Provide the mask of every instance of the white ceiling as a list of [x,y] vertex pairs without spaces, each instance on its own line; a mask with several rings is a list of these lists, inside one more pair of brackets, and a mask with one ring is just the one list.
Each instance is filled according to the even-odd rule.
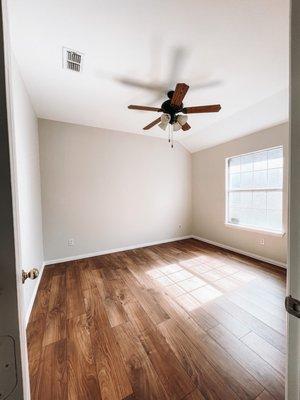
[[[158,117],[156,113],[127,110],[127,104],[161,105],[156,92],[126,85],[120,81],[125,79],[162,85],[166,91],[170,88],[170,75],[174,75],[174,80],[186,82],[191,88],[185,99],[185,105],[200,105],[220,103],[223,109],[217,114],[201,114],[189,116],[189,122],[192,128],[188,133],[181,133],[176,136],[191,152],[288,120],[288,56],[289,0],[108,0],[9,0],[10,23],[13,49],[36,112],[39,117],[135,133],[144,134],[142,127]],[[84,71],[80,74],[62,69],[62,49],[63,45],[84,53]],[[164,132],[155,126],[147,135],[164,136]]]

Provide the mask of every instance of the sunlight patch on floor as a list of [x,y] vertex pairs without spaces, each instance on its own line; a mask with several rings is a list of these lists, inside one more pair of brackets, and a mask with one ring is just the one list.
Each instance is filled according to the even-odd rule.
[[149,277],[166,293],[182,306],[187,311],[191,311],[221,296],[227,292],[238,289],[254,279],[256,279],[256,274],[244,271],[205,254],[191,259],[182,261],[179,263],[172,263],[164,266],[151,269],[146,272]]

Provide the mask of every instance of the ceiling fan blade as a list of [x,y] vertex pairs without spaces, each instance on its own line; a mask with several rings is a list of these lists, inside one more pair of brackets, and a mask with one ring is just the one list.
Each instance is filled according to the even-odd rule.
[[214,105],[198,106],[186,107],[182,109],[183,114],[200,113],[219,112],[222,106],[220,104],[216,104]]
[[137,88],[142,89],[148,90],[156,92],[165,92],[165,85],[159,84],[149,83],[141,81],[135,80],[128,78],[116,78],[116,79],[118,82],[128,86]]
[[144,130],[148,130],[152,128],[154,126],[158,124],[161,120],[160,116],[158,119],[157,117],[157,119],[153,121],[149,124],[142,129]]
[[153,111],[160,112],[161,110],[160,108],[147,106],[134,105],[130,105],[129,104],[128,109],[138,110],[147,111]]
[[184,83],[177,83],[174,94],[173,95],[171,101],[171,105],[180,107],[185,96],[189,88],[189,86]]
[[186,131],[192,128],[191,127],[187,122],[183,125],[182,126],[182,130],[185,131]]

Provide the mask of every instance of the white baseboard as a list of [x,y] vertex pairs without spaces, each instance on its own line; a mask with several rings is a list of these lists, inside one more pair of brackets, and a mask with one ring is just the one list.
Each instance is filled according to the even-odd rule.
[[241,250],[233,247],[206,239],[198,236],[192,235],[191,237],[197,240],[210,244],[214,245],[221,248],[235,252],[239,254],[247,256],[257,260],[261,261],[281,267],[285,269],[287,269],[287,265],[284,263],[268,258],[252,253]]
[[32,293],[32,294],[25,317],[25,326],[27,327],[31,313],[34,303],[36,296],[41,280],[44,268],[46,264],[45,265],[45,261],[40,268],[39,271],[39,275],[37,284],[36,284]]
[[118,252],[140,248],[147,247],[160,244],[177,241],[192,238],[192,237],[193,236],[190,235],[186,236],[167,239],[151,242],[140,244],[138,244],[127,246],[120,248],[116,248],[105,250],[98,251],[91,253],[87,253],[85,254],[72,256],[58,259],[49,260],[45,261],[44,265],[48,265],[77,260],[108,254]]

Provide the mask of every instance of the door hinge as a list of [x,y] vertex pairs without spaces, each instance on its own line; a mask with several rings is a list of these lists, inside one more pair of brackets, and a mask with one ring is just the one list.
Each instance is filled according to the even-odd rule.
[[290,295],[285,298],[285,307],[287,312],[292,315],[298,318],[300,318],[300,301],[294,298]]

